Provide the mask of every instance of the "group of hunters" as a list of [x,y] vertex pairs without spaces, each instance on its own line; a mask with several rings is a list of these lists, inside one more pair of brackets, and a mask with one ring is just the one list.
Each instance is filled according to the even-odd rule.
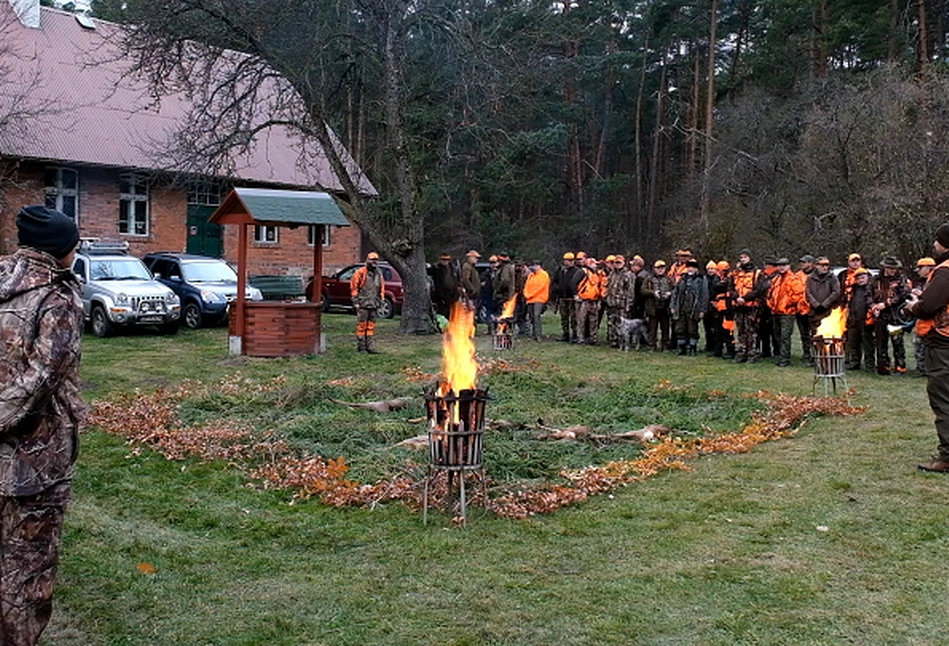
[[[488,267],[479,271],[480,253],[470,250],[459,267],[446,253],[429,269],[435,313],[448,318],[452,303],[461,300],[482,311],[491,331],[508,304],[514,305],[509,314],[519,333],[542,340],[541,314],[549,304],[560,315],[562,342],[597,345],[602,319],[606,319],[608,345],[615,348],[634,346],[655,351],[676,351],[681,355],[697,355],[702,328],[706,353],[741,363],[771,358],[778,367],[790,366],[793,330],[798,329],[804,364],[812,364],[812,337],[823,319],[840,306],[846,313],[846,369],[874,370],[881,375],[906,373],[905,318],[899,311],[913,290],[918,294],[936,263],[932,257],[919,258],[913,271],[906,273],[901,262],[893,256],[883,256],[878,275],[872,276],[859,253],[849,254],[847,268],[834,275],[828,257],[800,256],[796,271],[787,257],[765,256],[761,265],[756,264],[749,249],[739,250],[735,267],[726,260],[707,262],[703,268],[689,249],[680,249],[671,264],[657,259],[649,270],[642,256],[608,255],[602,262],[582,252],[564,252],[561,264],[550,276],[540,261],[514,262],[506,252],[491,255]],[[383,290],[381,274],[374,270],[378,256],[373,252],[351,282],[354,302],[359,313],[358,350],[372,352],[373,306],[381,302]],[[926,373],[918,338],[915,346],[918,374]]]

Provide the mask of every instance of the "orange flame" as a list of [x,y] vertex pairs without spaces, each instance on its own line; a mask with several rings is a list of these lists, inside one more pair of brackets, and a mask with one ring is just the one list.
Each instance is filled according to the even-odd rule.
[[478,366],[474,358],[475,351],[474,338],[474,311],[460,302],[455,302],[452,307],[448,326],[443,336],[443,370],[447,383],[442,385],[444,389],[452,389],[456,394],[464,390],[476,388],[477,370]]
[[516,304],[516,295],[512,297],[504,304],[500,318],[508,318],[513,317]]
[[827,339],[832,338],[842,338],[846,330],[846,320],[847,310],[841,307],[837,307],[827,316],[822,320],[814,335]]

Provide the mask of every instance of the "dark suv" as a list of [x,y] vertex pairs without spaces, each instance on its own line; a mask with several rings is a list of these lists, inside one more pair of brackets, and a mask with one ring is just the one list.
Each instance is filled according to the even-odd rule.
[[[143,260],[155,278],[175,292],[181,300],[182,320],[186,327],[196,329],[204,325],[220,324],[227,319],[229,303],[237,298],[237,276],[233,269],[221,259],[191,254],[167,252],[154,252],[146,255]],[[246,298],[253,300],[262,300],[261,291],[249,285],[246,290]]]

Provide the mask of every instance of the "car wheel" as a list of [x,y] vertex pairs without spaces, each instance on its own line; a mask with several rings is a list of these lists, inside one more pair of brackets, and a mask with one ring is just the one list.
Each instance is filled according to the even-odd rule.
[[112,334],[114,327],[107,314],[103,306],[99,305],[95,305],[92,309],[91,314],[91,327],[94,335],[100,338],[108,337]]
[[394,306],[391,298],[385,297],[377,312],[377,317],[388,319],[393,318],[394,314]]
[[183,319],[186,327],[193,330],[201,328],[202,322],[202,316],[200,308],[197,303],[190,301],[185,306],[183,312]]
[[160,325],[159,328],[160,333],[164,335],[175,335],[179,332],[180,326],[180,320],[176,320],[171,322]]
[[324,293],[321,298],[321,306],[323,313],[328,312],[330,308],[330,301],[327,294]]

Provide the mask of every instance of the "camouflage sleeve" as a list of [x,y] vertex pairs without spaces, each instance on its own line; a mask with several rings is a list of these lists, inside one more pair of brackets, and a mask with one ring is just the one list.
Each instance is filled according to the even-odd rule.
[[[81,314],[77,312],[74,303],[55,297],[52,303],[40,312],[36,329],[37,334],[25,356],[25,369],[15,373],[11,382],[0,387],[0,435],[10,432],[27,416],[43,405],[66,377],[77,369],[80,354]],[[29,339],[4,340],[8,342],[24,342],[29,343]]]

